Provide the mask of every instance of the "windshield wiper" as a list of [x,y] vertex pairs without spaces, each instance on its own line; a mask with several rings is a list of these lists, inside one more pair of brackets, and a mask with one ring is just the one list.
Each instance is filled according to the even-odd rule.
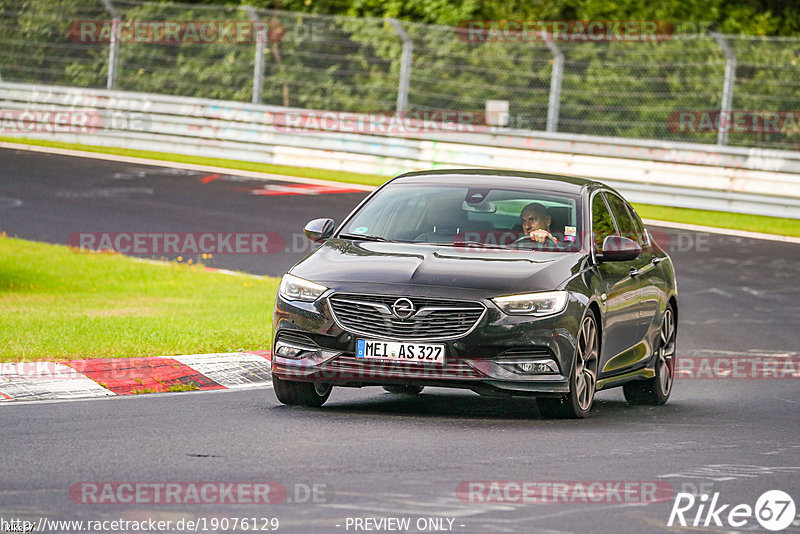
[[357,234],[343,233],[338,236],[340,238],[362,240],[366,241],[385,242],[389,242],[389,240],[385,238],[378,236],[366,234]]
[[501,249],[506,249],[506,247],[501,245],[484,243],[472,241],[453,241],[447,244],[454,247],[463,247],[472,246],[480,248]]

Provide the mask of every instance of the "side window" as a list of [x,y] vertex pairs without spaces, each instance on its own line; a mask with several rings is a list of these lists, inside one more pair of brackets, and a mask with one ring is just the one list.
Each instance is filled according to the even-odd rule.
[[601,252],[603,240],[608,236],[616,234],[616,230],[610,213],[603,199],[603,195],[599,193],[594,196],[592,203],[592,228],[595,250]]
[[630,204],[626,203],[626,207],[627,207],[633,221],[637,234],[638,238],[638,242],[640,246],[644,247],[649,244],[649,240],[644,226],[641,220],[636,212]]
[[625,204],[625,201],[616,195],[606,193],[605,195],[612,213],[616,222],[621,235],[640,243],[638,234],[632,218]]

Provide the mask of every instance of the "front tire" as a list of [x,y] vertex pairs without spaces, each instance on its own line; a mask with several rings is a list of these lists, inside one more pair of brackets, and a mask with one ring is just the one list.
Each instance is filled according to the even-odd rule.
[[588,416],[591,408],[596,390],[596,381],[599,358],[599,335],[594,314],[590,312],[582,321],[570,381],[570,392],[566,395],[559,398],[537,398],[537,404],[542,415],[547,418],[584,418]]
[[674,383],[677,327],[673,307],[667,306],[657,340],[658,345],[656,351],[655,376],[645,381],[632,382],[623,386],[623,390],[626,401],[632,405],[664,405],[669,398]]
[[280,379],[273,375],[272,377],[273,387],[278,400],[283,404],[291,406],[320,407],[326,402],[330,395],[333,388],[331,384],[312,382],[299,382]]

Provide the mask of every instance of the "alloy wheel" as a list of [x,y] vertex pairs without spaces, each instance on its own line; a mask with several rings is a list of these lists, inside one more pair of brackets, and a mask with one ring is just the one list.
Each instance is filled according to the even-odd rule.
[[674,315],[672,309],[668,307],[666,310],[660,331],[660,345],[658,351],[656,364],[658,368],[657,372],[659,377],[662,392],[667,395],[670,393],[674,379],[675,367],[676,341],[676,331]]
[[576,389],[575,393],[579,408],[587,411],[591,406],[595,392],[597,371],[598,355],[597,328],[593,317],[589,314],[584,320],[581,327],[576,355],[576,378],[575,383]]

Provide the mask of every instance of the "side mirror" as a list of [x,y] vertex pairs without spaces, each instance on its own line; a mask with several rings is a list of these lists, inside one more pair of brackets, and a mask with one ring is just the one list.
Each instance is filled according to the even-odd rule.
[[313,242],[318,243],[327,240],[333,233],[335,223],[333,219],[327,218],[321,218],[309,221],[304,228],[304,233],[307,238]]
[[615,235],[610,235],[605,238],[602,245],[602,251],[595,256],[599,262],[616,261],[631,261],[638,257],[642,250],[639,244],[628,238]]

